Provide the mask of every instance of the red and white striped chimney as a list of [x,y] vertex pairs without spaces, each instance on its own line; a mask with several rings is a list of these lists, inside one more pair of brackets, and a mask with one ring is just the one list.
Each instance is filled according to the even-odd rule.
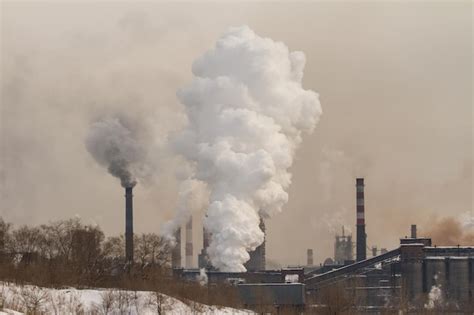
[[366,260],[366,244],[365,221],[365,212],[364,189],[364,178],[356,178],[356,203],[357,223],[356,228],[357,226],[356,255],[356,261]]

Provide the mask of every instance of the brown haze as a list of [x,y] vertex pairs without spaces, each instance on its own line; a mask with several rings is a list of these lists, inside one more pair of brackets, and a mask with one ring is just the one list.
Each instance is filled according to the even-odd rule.
[[431,237],[434,245],[474,245],[474,231],[472,227],[466,228],[462,224],[458,219],[450,217],[440,219],[436,220],[428,229],[425,234],[425,236]]
[[[333,253],[333,237],[342,224],[354,231],[355,176],[366,177],[366,214],[368,246],[396,247],[399,237],[409,234],[409,224],[416,223],[427,231],[433,217],[472,215],[473,118],[472,113],[472,2],[385,2],[219,3],[83,2],[15,2],[1,1],[0,215],[10,222],[35,224],[78,215],[87,223],[96,222],[109,234],[121,233],[124,227],[123,192],[118,181],[97,165],[85,149],[84,140],[90,122],[108,113],[125,114],[143,122],[160,147],[168,133],[181,127],[184,121],[182,107],[176,100],[175,91],[191,80],[191,61],[213,45],[216,38],[230,26],[247,24],[261,35],[285,42],[292,50],[303,50],[307,57],[304,86],[319,92],[324,114],[314,134],[305,138],[294,163],[290,200],[284,212],[267,223],[269,259],[284,264],[305,263],[306,248],[314,248],[317,263]],[[148,183],[138,184],[135,190],[135,231],[140,232],[157,231],[162,222],[171,217],[177,194],[176,176],[181,173],[179,160],[162,150],[157,155],[156,177]],[[197,219],[195,227],[196,243],[201,241]],[[452,221],[438,221],[441,228]]]

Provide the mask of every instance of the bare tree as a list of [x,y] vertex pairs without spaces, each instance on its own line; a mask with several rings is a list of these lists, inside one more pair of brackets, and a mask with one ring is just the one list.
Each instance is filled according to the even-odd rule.
[[38,287],[34,286],[24,286],[19,288],[19,290],[17,293],[19,296],[23,306],[27,314],[38,314],[42,312],[44,305],[48,299],[49,295],[48,291]]
[[118,236],[108,237],[103,244],[102,249],[105,257],[112,260],[124,260],[125,254],[124,250],[125,248],[125,240],[123,235]]
[[10,252],[29,253],[36,253],[40,251],[41,245],[41,236],[42,238],[41,230],[37,227],[30,227],[23,225],[17,229],[12,232],[7,246]]
[[4,252],[6,244],[8,243],[9,236],[9,232],[11,228],[11,224],[7,223],[1,218],[0,219],[0,256]]
[[101,303],[98,308],[99,313],[105,315],[106,315],[112,312],[116,304],[116,295],[114,290],[106,290],[101,293]]
[[82,228],[82,225],[79,218],[72,218],[74,219],[56,221],[45,225],[40,226],[43,236],[42,252],[44,256],[51,259],[56,258],[62,258],[63,260],[67,260],[71,258],[73,235],[75,230]]
[[168,242],[161,237],[156,234],[150,233],[144,233],[135,237],[135,256],[139,264],[143,266],[148,265],[163,267],[169,262],[169,250],[170,250]]
[[169,297],[159,292],[155,291],[156,292],[150,292],[148,296],[147,302],[148,306],[156,310],[157,314],[160,315],[166,314],[169,309],[170,311]]

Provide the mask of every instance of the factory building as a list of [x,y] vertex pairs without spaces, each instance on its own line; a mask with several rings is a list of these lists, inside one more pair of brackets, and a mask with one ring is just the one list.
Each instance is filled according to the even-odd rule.
[[[314,264],[313,249],[307,249],[307,266],[265,271],[265,242],[250,254],[250,259],[246,264],[247,272],[233,273],[213,270],[208,258],[207,251],[211,235],[203,228],[203,248],[198,258],[199,268],[207,268],[208,284],[227,283],[237,285],[243,303],[250,308],[256,308],[259,303],[254,298],[256,292],[263,292],[268,299],[266,306],[275,307],[276,311],[285,307],[294,307],[299,311],[324,311],[325,290],[334,286],[342,289],[343,298],[350,302],[349,307],[355,312],[397,312],[402,307],[414,313],[423,312],[430,301],[430,294],[436,289],[444,302],[441,307],[441,313],[459,313],[467,310],[474,311],[474,246],[432,246],[431,239],[418,236],[415,224],[410,227],[410,237],[401,238],[399,247],[389,250],[382,248],[378,251],[376,247],[372,247],[372,257],[367,258],[367,237],[365,233],[365,219],[364,178],[356,178],[356,225],[357,229],[356,252],[354,257],[352,234],[347,236],[343,228],[341,235],[336,235],[334,246],[334,260],[328,258],[324,265]],[[199,269],[181,269],[181,254],[180,229],[176,233],[177,247],[173,251],[173,259],[174,275],[188,281],[196,281],[200,273]],[[265,233],[265,224],[262,218],[259,226]]]
[[334,263],[337,264],[343,265],[353,261],[353,246],[352,235],[345,235],[344,227],[342,227],[342,235],[335,235],[334,256]]
[[461,306],[472,305],[473,301],[474,283],[474,246],[431,246],[431,240],[427,239],[401,239],[400,254],[400,259],[402,282],[402,286],[405,290],[406,297],[414,306],[423,306],[426,302],[426,298],[430,292],[437,291],[439,295],[439,299],[447,302],[444,306],[448,310],[455,310]]

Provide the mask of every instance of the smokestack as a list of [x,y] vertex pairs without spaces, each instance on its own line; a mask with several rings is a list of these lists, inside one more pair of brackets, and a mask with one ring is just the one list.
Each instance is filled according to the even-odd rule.
[[307,249],[307,266],[313,266],[314,262],[313,257],[313,249]]
[[192,222],[192,215],[186,225],[186,234],[185,255],[185,264],[186,268],[192,268],[193,260],[193,251]]
[[374,246],[372,248],[372,256],[375,257],[377,256],[377,248],[378,247]]
[[133,263],[133,255],[134,251],[133,238],[133,187],[125,187],[125,205],[126,215],[125,213],[126,218],[125,223],[125,255],[127,263]]
[[411,227],[411,238],[417,238],[417,226],[414,224],[412,224]]
[[264,234],[264,242],[253,251],[249,252],[250,256],[250,259],[245,264],[246,269],[249,271],[256,271],[265,270],[266,264],[266,230],[265,223],[262,217],[260,217],[260,222],[259,227],[262,231]]
[[357,230],[356,261],[366,260],[366,244],[365,221],[365,216],[364,193],[364,178],[356,178],[356,199],[357,221]]
[[206,228],[203,227],[203,247],[206,251],[210,244],[210,239],[211,235],[210,234],[206,229]]
[[213,266],[211,266],[207,252],[208,247],[209,247],[211,235],[210,234],[206,229],[207,228],[203,227],[203,247],[200,254],[198,256],[198,266],[201,270],[203,268],[208,269],[209,269]]
[[172,268],[181,268],[181,227],[179,227],[176,231],[174,236],[176,241],[175,247],[172,249],[171,256],[171,260]]

